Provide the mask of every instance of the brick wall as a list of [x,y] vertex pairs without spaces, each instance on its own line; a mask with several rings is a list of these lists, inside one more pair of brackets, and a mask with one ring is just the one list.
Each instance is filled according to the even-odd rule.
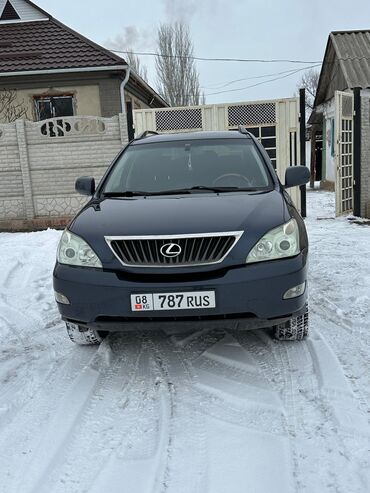
[[361,101],[361,118],[362,122],[361,149],[361,216],[370,218],[370,96],[362,96]]
[[114,157],[127,141],[127,127],[125,115],[120,114],[111,118],[75,117],[68,117],[35,123],[21,120],[11,124],[0,125],[0,229],[31,229],[41,225],[61,225],[86,202],[86,198],[76,194],[74,190],[75,179],[82,175],[92,175],[98,182]]

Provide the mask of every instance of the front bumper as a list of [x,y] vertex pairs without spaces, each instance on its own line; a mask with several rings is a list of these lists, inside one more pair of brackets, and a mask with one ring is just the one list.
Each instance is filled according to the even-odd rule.
[[[165,273],[154,281],[140,272],[136,277],[129,276],[125,277],[124,273],[94,269],[75,267],[57,264],[54,270],[54,290],[66,296],[71,301],[69,305],[57,304],[63,319],[84,326],[106,331],[154,329],[169,327],[192,329],[210,327],[214,328],[251,329],[272,326],[285,321],[304,312],[307,298],[307,288],[304,294],[296,298],[284,300],[283,295],[289,289],[305,281],[307,274],[307,255],[302,253],[292,258],[239,266],[224,271],[204,273],[199,281],[199,271],[194,270],[193,280],[191,270],[186,270],[187,278]],[[164,292],[203,291],[214,290],[216,295],[216,308],[208,309],[178,310],[139,313],[131,311],[130,294]]]

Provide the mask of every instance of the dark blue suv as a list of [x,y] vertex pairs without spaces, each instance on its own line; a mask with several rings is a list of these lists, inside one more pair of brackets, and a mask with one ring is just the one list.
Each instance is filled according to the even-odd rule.
[[308,241],[304,223],[285,189],[289,187],[305,184],[309,178],[308,168],[300,166],[287,168],[284,186],[280,183],[264,148],[244,127],[234,132],[207,132],[158,135],[147,131],[125,147],[109,168],[96,189],[94,178],[88,177],[78,178],[75,190],[92,198],[71,222],[61,237],[54,274],[55,297],[70,338],[78,344],[99,343],[109,331],[147,330],[177,327],[192,330],[203,328],[249,329],[273,327],[276,339],[301,340],[308,334],[307,277]]

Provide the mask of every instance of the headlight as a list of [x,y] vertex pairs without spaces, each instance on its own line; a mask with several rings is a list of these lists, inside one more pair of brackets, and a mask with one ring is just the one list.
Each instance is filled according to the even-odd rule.
[[65,230],[59,243],[57,254],[57,260],[59,263],[78,266],[102,268],[102,265],[100,260],[96,254],[92,249],[83,239],[67,230]]
[[251,263],[265,261],[294,256],[298,254],[300,250],[299,237],[299,231],[297,223],[295,219],[291,219],[290,221],[270,231],[260,239],[250,252],[246,260],[246,263]]

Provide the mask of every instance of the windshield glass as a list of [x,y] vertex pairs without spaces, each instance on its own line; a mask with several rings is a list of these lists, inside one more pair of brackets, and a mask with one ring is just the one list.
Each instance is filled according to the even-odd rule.
[[268,171],[254,143],[243,139],[215,139],[213,140],[177,141],[153,143],[130,146],[120,157],[108,177],[102,189],[102,194],[117,194],[132,191],[155,193],[177,190],[185,190],[194,188],[211,187],[222,190],[247,189],[259,190],[271,187],[271,179]]

